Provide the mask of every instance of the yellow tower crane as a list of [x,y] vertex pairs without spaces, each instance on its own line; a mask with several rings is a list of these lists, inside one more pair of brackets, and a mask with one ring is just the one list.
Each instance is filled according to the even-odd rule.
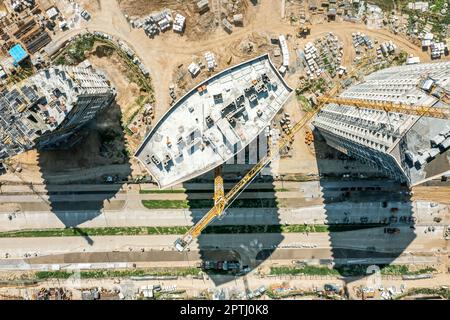
[[[450,119],[450,108],[432,107],[427,106],[398,104],[387,102],[369,102],[358,99],[351,99],[335,97],[341,87],[338,83],[328,93],[326,96],[318,98],[318,104],[313,111],[309,112],[297,123],[293,127],[291,132],[279,140],[278,150],[269,149],[267,155],[246,174],[231,190],[224,194],[223,187],[223,179],[218,177],[220,174],[220,168],[215,170],[216,175],[215,180],[215,193],[214,197],[215,203],[214,207],[182,237],[177,239],[174,244],[175,248],[179,251],[183,251],[215,218],[221,217],[226,209],[231,203],[254,179],[261,170],[271,162],[278,152],[286,147],[294,137],[297,132],[305,126],[326,103],[334,103],[362,108],[380,110],[391,112],[401,113],[445,119]],[[347,75],[347,79],[351,77],[364,65],[360,65]]]
[[[216,218],[220,217],[231,203],[254,179],[261,170],[269,164],[278,151],[286,147],[290,142],[298,131],[306,125],[314,116],[320,108],[316,108],[315,110],[308,113],[297,123],[295,124],[290,133],[279,140],[278,150],[274,150],[269,149],[267,155],[258,163],[230,190],[225,195],[223,189],[223,178],[217,175],[221,173],[221,169],[216,168],[215,173],[215,188],[214,197],[215,203],[214,207],[193,226],[183,237],[176,240],[174,244],[175,248],[179,251],[183,251],[194,239],[198,237],[203,230]],[[337,85],[330,91],[330,95],[336,94],[339,88]]]
[[317,99],[319,102],[336,103],[334,104],[345,105],[360,108],[377,110],[421,116],[445,119],[450,119],[450,108],[446,107],[427,106],[417,105],[408,105],[399,103],[387,102],[371,102],[359,99],[355,99],[336,97],[331,98],[329,97],[320,97]]

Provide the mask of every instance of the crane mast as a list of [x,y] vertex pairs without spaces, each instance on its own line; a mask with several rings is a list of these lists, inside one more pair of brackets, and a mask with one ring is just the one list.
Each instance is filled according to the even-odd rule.
[[[445,108],[432,106],[412,105],[407,105],[399,103],[385,102],[371,102],[358,99],[352,99],[335,97],[341,87],[338,83],[324,96],[317,98],[318,103],[312,111],[308,112],[299,122],[294,125],[290,133],[286,135],[279,140],[278,149],[269,149],[266,156],[262,159],[231,189],[225,195],[223,185],[223,179],[221,176],[221,166],[215,169],[215,180],[214,205],[204,217],[200,220],[183,236],[175,241],[174,246],[179,251],[183,251],[214,219],[222,217],[226,209],[237,196],[251,183],[261,170],[269,164],[275,156],[289,144],[293,139],[296,133],[302,129],[320,110],[326,103],[333,103],[367,109],[380,110],[387,112],[393,112],[406,114],[444,119],[450,119],[450,108]],[[349,73],[346,78],[350,78],[355,75],[358,70],[366,64],[361,64]],[[443,96],[438,99],[441,101],[448,102],[449,94],[445,89]],[[366,57],[364,60],[370,59],[370,57]]]

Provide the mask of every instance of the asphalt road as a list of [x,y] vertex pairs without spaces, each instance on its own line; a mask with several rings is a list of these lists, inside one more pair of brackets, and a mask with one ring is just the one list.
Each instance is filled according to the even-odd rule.
[[438,259],[432,253],[446,246],[442,236],[443,228],[439,227],[432,233],[424,233],[424,227],[418,227],[414,231],[407,227],[402,227],[400,234],[394,235],[385,234],[382,228],[347,232],[300,234],[243,234],[230,236],[226,234],[203,235],[191,245],[190,251],[182,253],[177,252],[170,246],[178,236],[157,235],[153,236],[123,236],[44,238],[0,238],[0,257],[4,257],[7,251],[10,255],[9,259],[0,259],[0,265],[3,269],[11,266],[25,258],[24,254],[30,255],[24,263],[39,264],[145,262],[152,262],[156,265],[172,261],[176,265],[191,265],[202,260],[219,259],[219,257],[236,258],[250,265],[257,265],[267,261],[282,261],[300,259],[354,259],[381,258],[393,260],[399,258],[417,262],[429,261]]
[[[278,192],[277,197],[289,201],[288,207],[270,208],[238,208],[228,209],[224,219],[214,223],[224,225],[251,224],[286,224],[359,223],[365,218],[370,223],[378,223],[394,214],[397,218],[414,216],[416,224],[434,224],[433,219],[438,216],[445,219],[448,214],[448,206],[434,204],[430,202],[398,200],[407,198],[395,182],[387,181],[346,181],[338,182],[332,181],[289,183],[278,184],[276,188],[288,188],[289,192]],[[60,192],[83,192],[83,194],[62,194],[49,196],[24,194],[25,186],[3,186],[3,193],[0,197],[1,204],[11,204],[23,208],[14,212],[9,207],[0,213],[0,231],[28,229],[61,228],[66,226],[93,227],[160,226],[180,226],[191,225],[206,213],[208,209],[160,209],[150,210],[142,207],[141,199],[165,199],[173,194],[140,194],[136,185],[131,191],[126,187],[115,195],[104,196],[105,186],[82,186],[61,186]],[[352,197],[345,201],[338,202],[340,195],[347,189],[353,188]],[[245,195],[252,198],[263,199],[267,194],[250,190]],[[194,184],[189,188],[197,192],[208,188],[209,184]],[[368,191],[367,188],[380,187],[379,191]],[[45,186],[40,186],[35,190],[45,192]],[[262,184],[257,186],[266,189],[268,185]],[[56,192],[53,185],[47,189]],[[44,202],[43,197],[49,200],[50,204]],[[92,204],[91,208],[86,204]]]

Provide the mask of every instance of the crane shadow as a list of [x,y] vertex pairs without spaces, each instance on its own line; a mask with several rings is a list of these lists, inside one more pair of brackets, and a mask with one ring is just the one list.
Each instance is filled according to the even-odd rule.
[[[201,262],[199,266],[217,286],[231,281],[235,281],[238,277],[258,268],[262,263],[270,258],[276,248],[283,239],[280,226],[279,208],[274,181],[271,175],[258,175],[236,199],[230,205],[222,219],[217,219],[205,229],[197,239],[198,251]],[[187,197],[191,221],[195,224],[214,205],[213,198],[214,182],[214,170],[183,184]],[[246,172],[252,168],[254,164],[223,164],[223,172],[225,193],[239,181]],[[248,146],[245,151],[246,163],[248,163]],[[224,261],[229,266],[224,271]]]

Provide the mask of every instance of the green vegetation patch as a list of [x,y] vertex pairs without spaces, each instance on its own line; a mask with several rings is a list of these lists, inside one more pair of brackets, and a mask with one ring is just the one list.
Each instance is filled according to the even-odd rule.
[[184,193],[187,191],[184,189],[172,189],[168,190],[152,189],[148,189],[146,190],[142,189],[138,192],[140,192],[140,194],[173,194]]
[[[0,232],[0,238],[35,237],[60,237],[83,236],[109,236],[132,235],[177,235],[186,233],[190,227],[188,226],[160,226],[156,227],[118,227],[96,228],[76,228],[56,229],[28,230],[4,232]],[[308,232],[312,233],[325,232],[340,232],[356,230],[375,227],[379,227],[379,224],[364,224],[359,225],[268,225],[236,225],[220,226],[210,225],[202,233],[217,234],[221,234],[258,233],[301,233]]]
[[[135,276],[186,276],[190,275],[197,276],[201,274],[201,270],[197,268],[181,268],[161,269],[146,269],[124,270],[103,270],[81,271],[79,276],[82,278],[121,278]],[[41,271],[35,273],[35,277],[40,280],[55,279],[66,279],[74,275],[74,273],[65,271]]]
[[446,288],[414,288],[409,290],[405,293],[394,298],[397,300],[399,300],[406,297],[417,295],[442,296],[441,297],[447,300],[450,300],[450,289]]
[[[371,273],[367,272],[368,265],[356,264],[358,265],[347,265],[335,266],[334,268],[330,268],[322,266],[313,266],[291,267],[272,267],[270,273],[274,275],[329,275],[349,277],[354,276],[365,276]],[[431,273],[436,271],[435,269],[429,267],[414,271],[410,270],[408,265],[380,265],[379,267],[382,275],[415,275]]]
[[273,275],[326,275],[339,276],[339,272],[337,270],[326,267],[310,266],[305,266],[303,267],[271,267],[270,270],[270,274]]
[[437,271],[435,268],[429,267],[414,271],[410,270],[408,265],[389,265],[382,268],[381,272],[382,274],[387,275],[417,275],[424,274],[433,273]]
[[[142,204],[149,209],[209,209],[213,207],[214,203],[213,199],[193,199],[189,200],[142,200]],[[277,199],[238,199],[233,202],[230,206],[230,208],[258,208],[262,207],[267,208],[276,208],[280,206]]]
[[314,109],[310,102],[308,100],[304,95],[299,94],[298,93],[297,98],[301,105],[303,111],[309,112],[313,110]]
[[80,63],[86,59],[85,52],[92,50],[94,46],[95,40],[94,36],[86,35],[78,38],[74,41],[58,56],[54,62],[58,65],[76,65]]
[[185,209],[189,208],[189,204],[187,200],[142,200],[142,203],[146,208],[151,209]]

